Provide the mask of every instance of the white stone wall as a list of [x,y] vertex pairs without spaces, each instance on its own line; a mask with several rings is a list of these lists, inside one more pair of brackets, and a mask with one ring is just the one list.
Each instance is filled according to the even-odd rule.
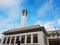
[[[19,36],[21,37],[21,35],[25,35],[26,38],[26,34],[27,35],[31,34],[31,43],[29,44],[26,43],[26,39],[25,38],[25,43],[20,45],[45,45],[44,42],[44,33],[41,31],[37,32],[35,32],[25,33],[13,35],[8,35],[3,37],[9,37],[16,36],[14,37]],[[38,34],[38,43],[33,43],[33,34]],[[4,44],[2,42],[2,45],[13,45],[13,44],[9,43],[11,44],[7,44],[7,42]],[[18,45],[17,44],[15,42],[14,45]],[[16,42],[16,38],[15,41]],[[21,38],[20,39],[21,41]],[[2,39],[2,41],[3,41],[3,40]],[[11,40],[10,41],[11,43]]]
[[38,36],[38,39],[39,45],[46,45],[44,42],[44,33],[41,31]]
[[[47,37],[47,41],[48,45],[49,45],[49,39],[57,39],[57,36],[58,35],[52,36],[54,35],[50,35],[50,37]],[[60,37],[60,36],[58,36],[59,39]]]

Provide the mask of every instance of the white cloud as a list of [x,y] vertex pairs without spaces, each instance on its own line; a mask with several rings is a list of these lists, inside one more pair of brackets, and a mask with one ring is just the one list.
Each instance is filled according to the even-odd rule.
[[[2,18],[1,18],[2,21],[0,22],[0,34],[1,36],[0,37],[2,37],[2,34],[1,33],[9,29],[18,28],[20,27],[20,24],[15,22],[15,23],[11,23],[17,20],[18,18],[21,18],[19,17],[20,15],[19,15],[20,12],[19,12],[19,7],[21,9],[22,7],[21,7],[22,0],[0,0],[0,7],[3,7],[3,9],[5,9],[5,12],[7,8],[11,8],[11,9],[9,10],[9,14],[8,11],[4,13],[8,13],[7,18],[3,20],[2,20]],[[12,8],[11,7],[12,7]],[[4,10],[3,11],[4,11]],[[0,16],[1,17],[1,16]],[[2,16],[3,17],[3,16]]]
[[52,14],[53,12],[53,0],[49,0],[49,3],[48,0],[47,1],[42,7],[40,7],[37,11],[37,16],[39,17],[40,16],[44,16],[48,14],[46,13],[48,13]]
[[54,30],[55,22],[53,21],[51,21],[46,23],[45,22],[44,27],[45,27],[47,31],[51,31]]
[[[11,7],[17,4],[18,2],[18,0],[0,0],[0,7],[5,7],[3,8]],[[19,2],[21,3],[22,0]]]
[[14,5],[14,0],[0,0],[0,6],[5,8],[10,7]]
[[58,25],[60,26],[60,18],[58,21]]
[[55,29],[56,26],[56,29],[60,29],[60,24],[59,26],[60,22],[60,19],[58,19],[56,23],[56,21],[50,21],[45,23],[44,21],[38,21],[34,24],[36,25],[39,24],[40,26],[44,26],[47,31],[51,31]]
[[[49,2],[47,1],[45,4],[37,10],[37,16],[35,17],[36,18],[36,17],[39,18],[40,16],[46,16],[48,14],[48,15],[54,15],[55,14],[55,15],[59,13],[56,12],[56,13],[54,13],[53,7],[54,9],[53,0],[49,0]],[[50,31],[50,30],[54,30],[55,25],[56,27],[60,25],[60,19],[58,19],[56,24],[56,20],[57,18],[55,20],[51,21],[45,23],[44,21],[38,21],[35,24],[39,24],[43,26],[46,28],[46,30]],[[48,13],[49,13],[49,14]],[[58,29],[58,28],[57,29]]]
[[54,29],[54,21],[52,21],[45,23],[41,21],[37,21],[35,24],[37,25],[38,23],[40,26],[44,26],[48,32],[49,31],[50,31]]
[[[8,3],[8,4],[5,4],[5,5],[11,5],[12,6],[14,4],[14,7],[13,6],[11,10],[10,9],[8,15],[7,15],[8,17],[5,20],[3,20],[0,22],[0,27],[4,26],[5,24],[8,24],[9,22],[15,21],[17,18],[19,18],[20,15],[18,15],[20,13],[18,9],[22,6],[20,5],[22,3],[22,0],[20,0],[20,4],[18,4],[19,3],[19,0],[0,0],[0,1],[2,4],[0,4],[1,5],[3,4],[4,5],[4,3],[3,2]],[[11,3],[13,4],[11,5]],[[21,6],[19,7],[19,5]],[[8,2],[9,2],[9,3]],[[6,11],[6,10],[5,11]],[[1,16],[0,17],[1,17]]]
[[34,24],[37,25],[41,25],[42,27],[43,23],[42,21],[38,21]]
[[1,39],[3,35],[0,33],[0,37]]
[[47,11],[49,10],[48,3],[49,2],[45,3],[39,10],[38,8],[37,15],[46,15]]

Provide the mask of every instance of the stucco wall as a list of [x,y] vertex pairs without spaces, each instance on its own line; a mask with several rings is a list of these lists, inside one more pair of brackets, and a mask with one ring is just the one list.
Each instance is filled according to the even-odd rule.
[[[20,44],[23,45],[45,45],[44,42],[44,33],[41,31],[37,32],[33,32],[20,34],[12,35],[3,36],[5,37],[14,36],[24,35],[31,34],[31,35],[34,34],[38,34],[38,43],[34,44],[32,39],[30,40],[32,40],[30,44],[24,43],[26,44]],[[11,45],[13,44],[3,44],[2,42],[2,45]],[[13,45],[14,45],[18,45],[14,43]],[[2,41],[3,43],[3,40]]]
[[46,45],[44,42],[44,33],[41,31],[38,36],[38,41],[39,45]]

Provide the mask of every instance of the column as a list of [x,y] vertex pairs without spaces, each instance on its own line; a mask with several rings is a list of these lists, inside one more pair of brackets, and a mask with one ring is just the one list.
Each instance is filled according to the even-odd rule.
[[38,41],[39,45],[45,45],[44,42],[44,38],[42,30],[40,33],[39,31],[38,37]]
[[10,43],[11,45],[12,36],[10,38]]
[[6,43],[4,44],[7,44],[8,37],[6,37]]
[[15,37],[14,44],[16,44],[16,35]]
[[21,43],[21,34],[20,36],[20,39],[19,39]]
[[27,40],[27,35],[25,35],[25,45],[27,42],[26,43]]
[[3,36],[1,43],[2,44],[3,44],[4,38]]
[[33,44],[33,34],[31,34],[31,44]]
[[21,35],[19,38],[19,41],[21,41]]
[[49,41],[47,37],[47,45],[49,45]]

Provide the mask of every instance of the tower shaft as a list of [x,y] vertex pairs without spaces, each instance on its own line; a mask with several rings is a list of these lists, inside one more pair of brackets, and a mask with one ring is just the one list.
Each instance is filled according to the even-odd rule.
[[23,10],[22,12],[21,23],[21,27],[25,27],[26,26],[27,14],[27,10]]

